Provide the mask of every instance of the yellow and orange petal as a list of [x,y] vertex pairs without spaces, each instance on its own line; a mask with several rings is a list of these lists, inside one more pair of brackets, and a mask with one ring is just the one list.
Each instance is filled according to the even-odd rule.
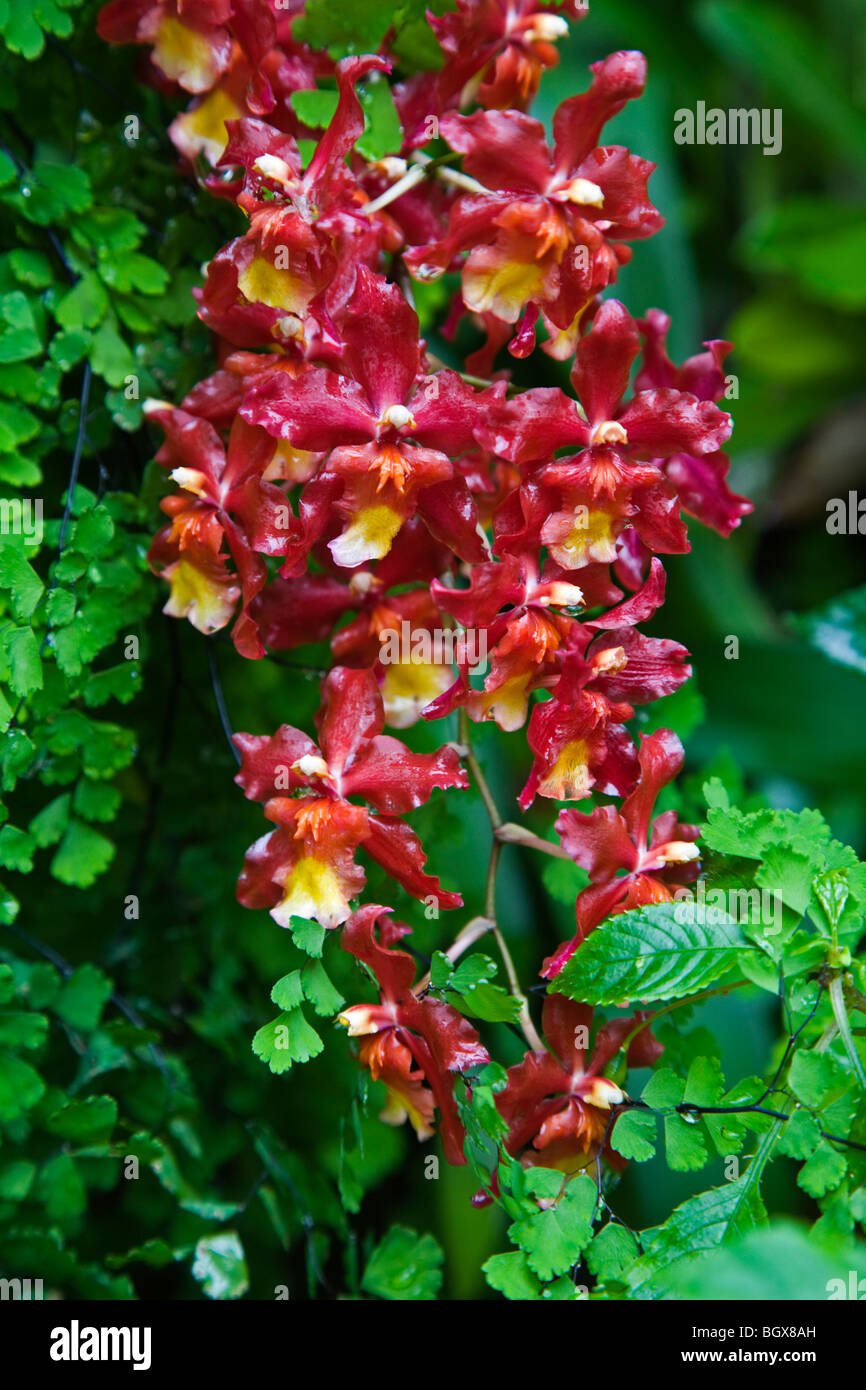
[[610,1118],[609,1111],[574,1097],[563,1110],[545,1120],[534,1142],[534,1149],[543,1153],[543,1164],[569,1175],[579,1172],[595,1159],[602,1145]]
[[420,1141],[433,1136],[434,1102],[432,1093],[424,1083],[423,1072],[412,1070],[414,1061],[411,1053],[391,1029],[363,1040],[360,1046],[360,1060],[370,1071],[374,1079],[383,1081],[387,1090],[387,1103],[379,1117],[386,1123],[399,1126],[408,1118]]
[[601,509],[578,506],[567,512],[554,513],[545,523],[540,537],[555,561],[566,569],[577,569],[591,562],[611,563],[616,557],[616,540],[622,525],[622,518],[614,513]]
[[225,571],[224,564],[207,563],[193,558],[184,552],[179,559],[162,570],[161,575],[170,585],[170,597],[162,611],[168,615],[179,618],[187,618],[196,629],[207,635],[225,627],[233,616],[241,591],[233,576]]
[[390,551],[391,545],[405,518],[401,511],[385,502],[374,502],[360,507],[342,534],[329,543],[329,548],[334,560],[340,566],[351,568],[370,560],[383,558]]
[[262,303],[271,308],[283,310],[286,314],[303,317],[314,292],[314,287],[307,276],[288,266],[282,267],[266,254],[255,253],[238,276],[238,285],[241,292],[250,303]]
[[423,709],[451,686],[454,680],[454,674],[452,666],[419,660],[411,657],[407,660],[387,665],[381,687],[386,723],[394,728],[402,729],[409,727],[419,719]]
[[208,37],[184,24],[176,17],[167,13],[161,16],[153,34],[141,34],[153,42],[152,60],[166,76],[178,82],[188,91],[195,93],[207,92],[213,86],[226,65]]
[[539,781],[537,791],[539,795],[560,800],[578,800],[589,794],[595,780],[589,768],[590,749],[587,741],[579,739],[567,742],[558,755],[553,765]]
[[516,323],[528,302],[541,296],[546,278],[546,266],[535,259],[524,261],[513,259],[507,248],[494,245],[475,248],[470,254],[463,271],[462,292],[467,307],[478,313],[489,312],[507,323]]
[[176,148],[191,161],[201,154],[212,167],[216,165],[224,150],[228,140],[226,121],[239,118],[245,114],[243,109],[222,84],[218,85],[187,111],[177,116],[169,127],[169,134]]

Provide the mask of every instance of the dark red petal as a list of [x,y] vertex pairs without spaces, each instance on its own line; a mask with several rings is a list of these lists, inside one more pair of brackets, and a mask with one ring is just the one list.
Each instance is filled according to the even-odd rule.
[[468,787],[468,774],[461,768],[457,752],[452,748],[443,748],[434,754],[413,753],[398,739],[385,735],[378,735],[372,739],[343,774],[342,789],[346,796],[361,796],[380,813],[388,815],[403,815],[425,803],[436,788],[457,787],[464,789]]
[[569,807],[561,811],[555,824],[563,847],[572,859],[589,873],[593,882],[604,882],[613,878],[619,869],[631,870],[637,866],[638,856],[623,819],[614,806],[598,807],[588,814]]
[[666,476],[676,488],[683,510],[726,537],[740,524],[742,517],[752,512],[753,504],[746,498],[731,492],[725,480],[731,462],[725,453],[718,452],[698,458],[685,454],[675,454],[666,466]]
[[648,453],[655,457],[666,457],[679,452],[698,455],[716,452],[730,435],[732,426],[731,417],[710,401],[700,401],[684,392],[666,389],[640,392],[629,404],[618,421],[627,432],[629,447]]
[[461,478],[451,478],[424,488],[418,495],[417,509],[435,540],[448,544],[460,559],[472,564],[485,559],[489,553],[481,534],[477,506],[474,498]]
[[[573,385],[591,425],[615,420],[621,399],[627,388],[632,365],[641,347],[636,324],[623,304],[616,300],[607,300],[601,306],[590,331],[580,342],[572,375]],[[629,434],[629,446],[633,440]]]
[[597,619],[585,622],[584,626],[591,629],[606,629],[645,622],[660,608],[664,601],[666,578],[663,566],[657,558],[653,556],[648,577],[640,589],[626,600]]
[[589,428],[578,412],[577,403],[557,387],[538,387],[524,391],[493,413],[492,422],[478,431],[481,443],[492,452],[517,464],[550,458],[557,449],[589,444]]
[[400,1003],[400,1021],[423,1037],[429,1048],[438,1071],[461,1072],[473,1066],[486,1064],[489,1060],[487,1049],[482,1045],[477,1032],[468,1019],[447,1003],[436,1000],[429,995],[420,1001],[410,995]]
[[191,414],[207,419],[219,429],[229,429],[243,400],[243,382],[232,372],[225,369],[219,369],[196,384],[182,400],[182,409]]
[[225,450],[218,434],[210,422],[178,409],[155,402],[147,404],[145,412],[147,419],[161,426],[165,433],[165,441],[156,455],[157,462],[172,470],[181,467],[202,473],[210,484],[211,500],[217,500],[219,493],[218,488],[225,466]]
[[464,382],[456,372],[444,369],[435,374],[421,379],[410,400],[410,407],[416,424],[411,428],[411,436],[427,447],[440,450],[453,456],[475,447],[477,427],[497,405],[504,390],[504,384],[481,391]]
[[[372,272],[365,266],[359,266],[356,286],[342,326],[343,354],[343,371],[361,384],[377,418],[390,406],[405,404],[419,370],[420,358],[417,315],[397,285]],[[350,443],[350,438],[339,442]]]
[[666,639],[650,638],[630,627],[611,631],[595,641],[591,649],[592,660],[597,660],[605,650],[621,648],[628,660],[623,668],[601,676],[595,684],[612,700],[638,704],[647,703],[671,694],[690,678],[692,670],[687,649],[679,643]]
[[552,1053],[546,1052],[527,1052],[521,1062],[508,1069],[506,1087],[494,1098],[497,1108],[510,1127],[505,1147],[511,1155],[520,1152],[536,1135],[545,1119],[563,1108],[570,1084],[570,1077]]
[[253,383],[246,394],[241,412],[244,419],[267,430],[270,435],[290,440],[295,447],[316,452],[323,452],[339,446],[363,443],[375,437],[377,419],[362,387],[357,383],[328,369],[313,368],[294,380],[282,372]]
[[360,602],[346,585],[326,575],[310,574],[287,580],[278,577],[269,584],[253,603],[251,611],[258,625],[265,645],[272,650],[285,650],[301,645],[325,640],[342,614],[357,607]]
[[489,561],[475,565],[470,572],[468,588],[454,589],[434,580],[430,587],[431,594],[440,609],[454,616],[463,628],[488,628],[503,607],[513,605],[522,601],[525,591],[523,568],[518,560],[507,555],[501,562]]
[[631,522],[641,541],[649,550],[666,554],[684,554],[690,550],[686,527],[680,516],[680,502],[674,487],[666,478],[652,486],[635,490],[633,500],[637,505]]
[[477,111],[470,116],[448,115],[440,123],[440,132],[452,147],[464,155],[464,170],[490,190],[514,190],[544,193],[550,179],[551,171],[544,127],[540,122],[517,111]]
[[[401,1001],[411,994],[416,968],[413,958],[404,951],[385,948],[402,935],[408,934],[409,929],[391,921],[388,915],[393,909],[371,903],[360,908],[346,922],[341,935],[342,948],[364,962],[371,970],[387,1000],[394,1003]],[[379,939],[376,934],[378,927]]]
[[[615,239],[643,239],[652,235],[664,225],[664,219],[652,203],[647,190],[648,181],[656,166],[652,162],[633,155],[619,145],[594,150],[579,168],[579,175],[601,186],[604,198],[605,235],[609,242]],[[616,268],[609,266],[609,255],[600,261],[600,270],[610,278],[594,281],[593,289],[601,288],[616,276]],[[605,249],[615,252],[617,262],[626,263],[629,257],[624,246],[615,243]]]
[[597,144],[604,124],[624,108],[627,101],[642,95],[646,79],[646,58],[638,51],[618,51],[592,66],[593,79],[589,90],[561,103],[554,116],[553,127],[555,146],[555,160],[558,172],[563,175],[573,171]]
[[273,736],[256,736],[245,733],[234,734],[232,741],[241,753],[240,770],[234,780],[245,792],[249,800],[263,802],[276,795],[283,795],[289,790],[305,784],[306,778],[291,771],[292,765],[305,755],[319,756],[319,750],[306,734],[292,726],[282,725]]
[[364,129],[365,123],[364,113],[355,91],[355,84],[370,71],[390,72],[390,63],[380,55],[341,58],[336,71],[339,100],[335,113],[325,133],[319,142],[304,176],[305,185],[321,193],[323,185],[327,185],[336,173],[343,173],[345,158]]
[[684,750],[679,737],[670,729],[660,729],[642,739],[638,755],[641,773],[638,785],[622,806],[622,814],[637,845],[643,848],[647,843],[650,821],[655,802],[662,788],[675,778],[681,770],[684,762]]
[[366,747],[370,740],[384,727],[384,713],[379,688],[372,670],[356,670],[345,667],[335,667],[329,673],[323,685],[321,706],[316,717],[322,751],[331,772],[338,779]]
[[585,1070],[586,1044],[579,1041],[579,1030],[586,1030],[587,1034],[592,1021],[593,1010],[590,1005],[578,1002],[556,993],[548,993],[544,1000],[542,1015],[542,1029],[545,1037],[559,1058],[565,1071],[570,1074]]
[[460,1119],[453,1093],[454,1083],[452,1076],[440,1069],[425,1039],[418,1035],[401,1029],[400,1035],[410,1049],[429,1084],[439,1112],[439,1129],[447,1162],[453,1166],[463,1165],[466,1161],[463,1151],[464,1131]]
[[237,898],[241,905],[254,910],[270,909],[276,906],[282,895],[282,887],[276,882],[275,875],[297,852],[290,836],[281,827],[259,838],[248,850],[245,856],[244,866],[237,884]]
[[370,832],[363,845],[364,850],[413,896],[421,900],[432,897],[441,909],[461,907],[463,900],[461,894],[441,889],[439,879],[423,873],[426,857],[419,839],[406,823],[398,819],[385,819],[371,815],[369,819]]

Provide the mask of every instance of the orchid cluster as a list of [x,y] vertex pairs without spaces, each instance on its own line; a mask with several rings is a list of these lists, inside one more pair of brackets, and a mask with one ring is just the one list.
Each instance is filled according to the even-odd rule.
[[[639,1016],[605,1021],[588,1047],[592,1010],[555,992],[562,965],[609,915],[671,898],[698,870],[697,830],[653,805],[684,762],[681,744],[670,730],[634,735],[635,708],[675,692],[692,673],[684,646],[640,631],[665,601],[663,556],[688,552],[687,517],[728,535],[751,506],[727,487],[726,342],[713,341],[678,368],[665,350],[669,319],[657,309],[636,320],[610,292],[631,245],[663,226],[647,190],[653,164],[602,138],[605,125],[645,88],[643,55],[618,51],[594,65],[587,89],[560,104],[552,121],[552,145],[527,108],[580,2],[465,0],[430,24],[444,55],[440,70],[405,75],[389,50],[334,60],[292,36],[303,5],[252,0],[112,0],[99,17],[104,39],[142,45],[149,80],[193,100],[169,130],[187,172],[243,213],[247,228],[212,257],[197,297],[200,318],[213,331],[218,367],[177,406],[149,401],[146,412],[165,434],[157,458],[173,482],[149,562],[170,590],[165,611],[209,635],[228,628],[237,651],[249,660],[329,640],[334,663],[323,684],[317,738],[286,724],[271,734],[238,733],[239,785],[273,827],[248,850],[238,899],[286,926],[299,917],[335,931],[378,983],[380,1002],[350,1006],[340,1015],[371,1074],[388,1087],[387,1121],[409,1119],[422,1139],[438,1126],[449,1162],[465,1162],[453,1079],[489,1060],[475,1026],[421,980],[389,906],[364,904],[364,855],[435,914],[463,904],[425,870],[425,849],[406,818],[440,789],[468,789],[470,723],[491,720],[529,745],[521,809],[540,797],[561,804],[555,824],[563,850],[591,880],[577,898],[575,936],[544,963],[543,1042],[521,995],[528,1051],[496,1098],[508,1154],[574,1172],[599,1156],[623,1089],[604,1071],[627,1044],[629,1062],[643,1066],[661,1050]],[[366,95],[386,87],[400,121],[400,147],[376,159],[360,153]],[[453,630],[455,661],[425,659],[412,645],[398,662],[381,660],[383,635],[397,629],[415,635]],[[570,387],[515,388],[507,365],[538,351],[570,365]],[[459,715],[459,732],[433,754],[416,753],[386,731]],[[423,287],[443,277],[452,299],[438,338],[449,367],[423,341],[416,306],[435,302]],[[320,87],[334,91],[333,115],[324,127],[304,125],[293,97]],[[453,344],[462,318],[476,347],[461,361]],[[479,675],[470,638],[483,635],[490,667]]]

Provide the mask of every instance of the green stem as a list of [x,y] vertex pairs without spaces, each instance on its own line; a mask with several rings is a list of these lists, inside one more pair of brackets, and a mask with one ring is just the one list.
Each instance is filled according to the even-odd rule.
[[836,1026],[862,1090],[866,1091],[866,1074],[852,1034],[849,1017],[844,998],[843,973],[838,971],[830,981],[828,991]]
[[458,740],[465,749],[466,762],[486,809],[494,836],[489,857],[485,892],[485,915],[493,924],[492,930],[503,962],[511,995],[520,1002],[519,1023],[529,1046],[535,1051],[545,1051],[544,1044],[537,1031],[532,1020],[527,999],[520,986],[519,980],[510,951],[496,920],[496,878],[502,846],[496,836],[497,829],[503,824],[503,820],[470,741],[468,716],[462,708],[458,714]]

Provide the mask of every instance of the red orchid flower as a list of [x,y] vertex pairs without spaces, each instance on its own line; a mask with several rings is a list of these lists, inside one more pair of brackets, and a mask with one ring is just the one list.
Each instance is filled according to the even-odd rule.
[[[330,573],[310,573],[287,579],[277,577],[256,598],[250,611],[267,648],[282,651],[329,638],[334,659],[342,665],[373,668],[381,690],[387,725],[404,729],[417,721],[423,709],[452,684],[454,677],[450,644],[445,645],[441,616],[430,594],[429,579],[448,568],[451,556],[433,539],[417,517],[404,524],[389,554],[374,566],[363,566],[348,575],[332,563],[326,547],[321,560]],[[353,615],[347,624],[336,626],[346,615]]]
[[356,288],[341,328],[342,346],[341,373],[314,367],[292,382],[276,376],[251,386],[240,412],[247,420],[303,449],[330,452],[323,468],[301,501],[308,503],[307,547],[319,538],[335,506],[349,523],[328,547],[337,564],[349,568],[385,556],[402,524],[418,510],[431,531],[468,560],[480,559],[484,553],[474,502],[463,480],[455,475],[452,457],[474,444],[474,428],[488,402],[499,397],[504,387],[481,393],[464,383],[455,371],[423,374],[417,315],[398,288],[360,266]]
[[[168,133],[177,151],[202,173],[204,185],[213,196],[235,200],[243,189],[242,168],[238,178],[227,177],[230,171],[224,168],[217,169],[229,143],[228,122],[267,114],[271,126],[296,137],[306,136],[308,131],[290,105],[293,92],[313,89],[319,77],[331,76],[335,66],[325,54],[317,55],[290,41],[283,41],[280,47],[263,47],[249,42],[245,49],[235,44],[229,66],[209,90],[200,94],[169,124]],[[255,7],[255,17],[267,12],[253,0],[247,0],[248,5]],[[235,15],[232,27],[237,36],[239,17]],[[255,48],[260,56],[250,56]]]
[[[493,719],[505,730],[512,731],[524,724],[531,692],[548,684],[558,671],[557,658],[576,619],[566,610],[577,607],[588,608],[620,598],[622,592],[611,585],[603,566],[588,567],[581,575],[581,588],[558,566],[549,560],[540,570],[536,550],[527,548],[520,556],[506,554],[501,562],[484,562],[471,568],[468,588],[456,589],[434,580],[430,591],[440,608],[454,617],[474,638],[463,643],[465,658],[459,662],[461,672],[456,683],[424,713],[427,718],[438,718],[464,705],[472,721]],[[481,634],[490,667],[482,690],[474,690],[469,679],[472,667],[476,665]]]
[[619,811],[613,806],[598,807],[587,815],[569,807],[561,812],[555,825],[565,851],[589,873],[592,883],[578,895],[576,905],[577,935],[545,962],[542,974],[546,979],[556,976],[581,942],[605,917],[650,903],[673,901],[672,888],[685,882],[696,873],[698,827],[678,822],[675,811],[667,811],[652,820],[652,811],[660,790],[680,773],[684,759],[681,741],[671,730],[662,729],[643,737],[639,753],[640,780]]
[[[591,1055],[587,1058],[593,1008],[558,994],[547,994],[543,1007],[542,1028],[551,1050],[528,1052],[521,1063],[509,1069],[507,1087],[496,1097],[497,1108],[510,1127],[504,1146],[511,1156],[524,1155],[524,1162],[557,1169],[571,1175],[589,1166],[603,1150],[614,1166],[622,1166],[622,1160],[605,1148],[605,1137],[611,1129],[611,1110],[622,1103],[626,1095],[615,1082],[601,1074],[645,1015],[640,1013],[606,1022],[597,1032]],[[641,1029],[630,1041],[627,1056],[628,1066],[650,1066],[664,1050],[647,1029]]]
[[[160,401],[145,402],[145,414],[165,430],[166,439],[155,458],[168,469],[179,490],[159,504],[172,521],[156,536],[147,556],[153,569],[172,587],[165,613],[186,618],[205,635],[224,628],[234,614],[238,598],[243,596],[242,611],[231,634],[240,653],[251,658],[264,655],[248,606],[264,585],[267,573],[263,555],[283,555],[298,534],[298,523],[282,490],[263,479],[275,452],[271,438],[236,416],[226,447],[211,423]],[[238,573],[230,574],[222,547],[224,538]]]
[[[603,302],[588,333],[580,340],[571,377],[579,403],[556,388],[535,388],[502,405],[497,423],[480,434],[485,445],[516,464],[536,466],[523,469],[541,487],[548,506],[537,536],[559,564],[572,569],[590,561],[609,562],[615,558],[617,537],[629,521],[649,550],[676,554],[688,549],[676,486],[664,469],[665,461],[677,455],[717,458],[720,445],[731,433],[731,418],[710,401],[672,385],[639,390],[624,407],[622,401],[640,345],[637,325],[620,301]],[[579,446],[579,454],[549,461],[557,449]]]
[[[728,387],[728,379],[723,368],[724,359],[732,349],[732,345],[722,340],[711,340],[705,343],[706,351],[688,359],[677,369],[667,355],[666,340],[671,318],[659,310],[653,309],[637,324],[644,339],[642,365],[635,379],[635,390],[639,392],[652,389],[689,392],[700,401],[718,401],[724,398]],[[753,504],[747,499],[731,492],[725,480],[731,463],[726,453],[717,450],[708,452],[684,446],[665,460],[664,468],[665,476],[678,493],[680,504],[686,512],[727,537],[753,509]]]
[[371,55],[342,59],[335,69],[339,95],[336,111],[305,169],[294,135],[252,118],[227,121],[229,140],[218,166],[245,170],[244,183],[235,200],[250,218],[249,232],[229,243],[211,260],[204,289],[195,292],[202,320],[239,347],[254,347],[276,343],[284,347],[305,336],[308,313],[318,320],[317,331],[336,333],[330,320],[342,310],[354,287],[357,266],[375,264],[383,249],[396,249],[401,237],[390,219],[363,215],[366,198],[345,159],[364,128],[364,115],[354,86],[370,71],[388,71],[388,61]]
[[342,931],[341,946],[367,965],[381,988],[379,1005],[358,1004],[345,1009],[338,1017],[351,1036],[361,1037],[360,1058],[375,1080],[382,1080],[388,1089],[388,1105],[380,1118],[391,1124],[400,1124],[408,1117],[420,1140],[433,1134],[434,1107],[439,1111],[439,1126],[446,1158],[450,1164],[464,1164],[463,1133],[453,1095],[453,1075],[474,1066],[486,1064],[490,1058],[471,1023],[451,1006],[426,995],[420,998],[413,990],[416,968],[412,957],[404,951],[389,949],[412,929],[389,919],[390,908],[368,904],[354,913]]
[[427,15],[446,60],[438,73],[417,73],[395,90],[395,101],[410,145],[427,143],[430,112],[440,115],[476,100],[484,107],[525,111],[535,95],[544,69],[555,67],[559,59],[555,44],[568,33],[567,19],[580,19],[588,12],[577,0],[560,4],[534,0],[458,0],[455,9],[440,16]]
[[96,26],[100,37],[111,44],[135,43],[152,45],[151,59],[160,72],[190,93],[207,92],[227,68],[232,55],[232,38],[228,25],[232,18],[233,0],[114,0],[100,10]]
[[[470,249],[462,274],[463,299],[468,308],[514,324],[529,305],[528,329],[541,306],[555,333],[576,334],[581,314],[594,295],[615,279],[620,261],[629,258],[623,240],[649,236],[662,225],[662,219],[647,197],[646,184],[654,165],[617,146],[595,148],[603,125],[644,89],[646,65],[642,54],[619,52],[592,67],[593,80],[589,90],[562,103],[554,116],[554,151],[548,149],[542,124],[516,111],[480,111],[468,116],[447,115],[440,123],[441,135],[464,156],[464,171],[479,182],[479,192],[459,197],[452,210],[446,235],[437,242],[411,249],[404,259],[419,280],[434,279],[446,269],[461,250]],[[523,356],[532,346],[532,332],[518,349]]]
[[257,841],[248,852],[238,886],[238,900],[247,907],[268,909],[279,925],[288,926],[293,916],[314,920],[329,929],[345,921],[350,913],[349,900],[359,894],[365,883],[364,870],[353,861],[360,846],[414,897],[434,900],[441,909],[461,906],[461,895],[440,889],[439,880],[424,873],[425,856],[420,841],[401,816],[427,802],[434,789],[469,786],[454,749],[446,746],[434,754],[415,754],[394,738],[382,734],[385,710],[373,672],[336,666],[324,681],[322,705],[318,714],[319,745],[298,729],[284,725],[271,737],[239,733],[233,739],[243,758],[236,780],[251,800],[264,802],[264,814],[278,827]]

